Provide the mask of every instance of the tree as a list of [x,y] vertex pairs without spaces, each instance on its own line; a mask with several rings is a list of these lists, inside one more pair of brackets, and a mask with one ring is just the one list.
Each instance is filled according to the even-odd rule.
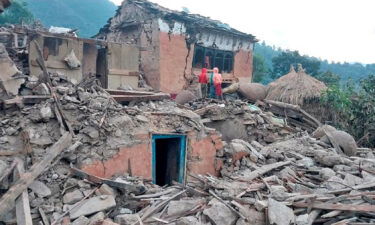
[[331,72],[332,71],[325,71],[327,72],[320,73],[316,78],[321,81],[323,82],[328,86],[339,86],[340,80],[340,76]]
[[367,78],[360,81],[360,87],[354,88],[353,83],[354,82],[348,81],[346,86],[341,87],[339,86],[330,86],[322,96],[321,101],[323,109],[328,109],[333,125],[342,129],[348,132],[354,136],[360,146],[375,147],[375,76],[371,75]]
[[273,66],[273,70],[272,77],[274,78],[278,78],[288,73],[290,69],[290,65],[297,66],[297,64],[302,64],[303,68],[305,69],[307,73],[313,76],[317,76],[319,74],[320,66],[320,61],[314,58],[309,57],[305,56],[301,56],[298,51],[284,51],[278,56],[273,58],[272,60]]
[[5,23],[14,24],[19,24],[24,23],[29,24],[33,22],[34,21],[34,17],[32,13],[28,10],[27,5],[24,1],[20,0],[14,0],[13,2],[12,0],[12,5],[4,11],[5,12],[0,15],[0,24],[7,24]]
[[253,62],[253,82],[261,83],[261,82],[265,80],[269,72],[269,68],[267,67],[264,59],[261,55],[255,54],[254,53]]

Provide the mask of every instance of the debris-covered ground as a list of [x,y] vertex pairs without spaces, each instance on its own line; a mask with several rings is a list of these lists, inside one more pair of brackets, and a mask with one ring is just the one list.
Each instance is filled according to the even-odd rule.
[[[22,90],[28,89],[28,99],[11,95],[14,90],[5,89],[2,93],[8,97],[1,100],[0,125],[0,221],[5,224],[176,224],[205,224],[209,225],[252,224],[256,225],[269,224],[285,225],[290,224],[375,224],[375,158],[372,150],[361,148],[349,151],[342,145],[344,138],[338,139],[334,130],[323,130],[323,135],[309,135],[304,126],[298,127],[295,120],[292,127],[285,118],[242,100],[223,101],[211,100],[197,100],[178,106],[173,100],[132,102],[126,106],[118,104],[108,92],[100,87],[94,78],[77,83],[60,74],[50,74],[46,72],[41,78],[22,76]],[[217,152],[216,159],[222,163],[219,178],[209,174],[195,174],[188,171],[186,184],[175,183],[169,186],[160,187],[143,178],[125,174],[107,179],[101,178],[78,169],[83,164],[87,164],[96,160],[103,161],[117,154],[119,145],[129,145],[137,141],[135,134],[153,132],[156,128],[160,131],[164,129],[177,134],[192,131],[205,133],[214,128],[222,133],[224,147]]]
[[[224,121],[239,118],[245,119],[247,128],[247,139],[231,139],[216,156],[224,161],[220,179],[209,175],[190,174],[186,185],[177,184],[169,187],[158,187],[145,180],[127,176],[117,177],[107,180],[91,176],[75,168],[76,162],[95,159],[95,154],[102,154],[108,157],[115,153],[111,146],[112,138],[126,131],[130,138],[123,142],[130,142],[131,135],[135,130],[145,128],[141,123],[148,119],[148,112],[173,112],[181,110],[188,114],[189,109],[180,109],[171,101],[140,103],[132,107],[122,106],[113,101],[100,87],[87,88],[76,86],[61,78],[52,76],[53,80],[61,84],[53,88],[60,101],[61,111],[69,123],[75,137],[70,145],[64,147],[52,162],[45,167],[49,169],[36,178],[21,195],[23,203],[16,202],[16,206],[27,204],[24,199],[28,198],[34,223],[55,224],[94,224],[99,221],[105,223],[132,224],[138,223],[149,224],[310,224],[330,224],[340,221],[344,224],[374,224],[374,195],[372,191],[375,186],[375,159],[372,151],[364,149],[352,157],[337,154],[330,146],[309,136],[305,131],[296,132],[279,121],[273,122],[271,113],[264,112],[240,101],[211,103],[210,110],[202,112],[196,107],[195,112],[201,115],[205,124],[205,119]],[[2,202],[14,185],[13,168],[25,162],[26,172],[33,171],[34,165],[45,158],[64,134],[62,118],[58,119],[58,109],[51,98],[36,104],[18,107],[12,106],[1,111],[1,151],[0,172],[1,176]],[[3,215],[2,221],[7,224],[14,224],[19,217],[14,209]],[[278,134],[277,138],[267,142],[267,135]],[[164,124],[168,126],[185,124],[178,121]],[[220,114],[215,114],[215,107],[225,111]],[[191,102],[192,106],[197,106],[198,102]],[[1,212],[5,212],[4,208],[0,207]]]

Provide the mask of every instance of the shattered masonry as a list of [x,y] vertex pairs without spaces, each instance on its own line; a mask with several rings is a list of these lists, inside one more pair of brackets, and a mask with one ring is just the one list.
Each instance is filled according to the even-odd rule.
[[[0,170],[0,224],[38,224],[111,225],[125,224],[223,225],[356,224],[375,224],[375,158],[373,149],[358,148],[353,138],[348,134],[321,123],[298,106],[265,99],[268,93],[265,86],[248,82],[251,78],[252,44],[256,41],[253,36],[244,34],[230,28],[226,25],[200,16],[168,10],[147,1],[128,0],[124,2],[116,15],[98,36],[107,40],[81,39],[68,34],[56,35],[39,28],[2,27],[0,34]],[[233,69],[226,76],[227,82],[241,81],[229,86],[226,100],[198,99],[189,90],[183,90],[193,97],[177,104],[169,94],[177,93],[192,81],[192,76],[201,62],[198,52],[233,55],[234,65],[223,57],[223,69]],[[151,92],[143,77],[157,90],[164,90],[169,93]],[[241,93],[244,98],[240,98],[229,91]]]

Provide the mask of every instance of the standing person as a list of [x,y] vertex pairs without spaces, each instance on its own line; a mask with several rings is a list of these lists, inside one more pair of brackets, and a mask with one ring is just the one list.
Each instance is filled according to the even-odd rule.
[[214,74],[211,69],[209,77],[209,97],[211,98],[215,98],[215,91],[214,78]]
[[201,74],[199,76],[199,82],[201,86],[202,98],[206,98],[207,97],[208,85],[207,68],[202,68]]
[[214,73],[213,80],[215,87],[215,93],[218,99],[219,99],[223,100],[222,89],[222,76],[219,72],[219,70],[216,66],[213,70],[213,75]]

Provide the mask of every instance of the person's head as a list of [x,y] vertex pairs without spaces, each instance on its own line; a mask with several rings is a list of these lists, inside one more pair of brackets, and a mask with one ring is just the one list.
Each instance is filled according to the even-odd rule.
[[214,68],[213,69],[214,74],[215,73],[219,73],[219,69],[216,67]]

